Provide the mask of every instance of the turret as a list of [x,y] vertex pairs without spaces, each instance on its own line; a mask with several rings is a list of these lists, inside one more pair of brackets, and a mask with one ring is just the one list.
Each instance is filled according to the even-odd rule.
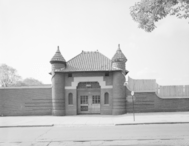
[[112,66],[113,68],[117,68],[122,69],[122,71],[125,75],[125,63],[127,62],[127,58],[125,56],[122,52],[120,48],[120,44],[118,44],[118,48],[115,54],[112,59]]
[[59,116],[64,116],[65,114],[65,77],[64,73],[60,72],[57,72],[55,71],[62,70],[65,68],[66,68],[66,62],[64,58],[63,57],[60,52],[59,47],[58,47],[57,51],[53,57],[50,62],[52,65],[52,115]]
[[66,62],[59,49],[59,45],[57,48],[57,50],[55,54],[52,58],[50,62],[52,65],[52,75],[56,69],[62,69],[66,68]]
[[125,79],[126,70],[125,69],[125,64],[127,60],[125,56],[122,52],[120,48],[120,45],[118,45],[118,49],[112,59],[112,67],[118,69],[122,69],[120,70],[114,71],[113,76],[113,101],[112,114],[115,115],[125,114],[126,112],[126,89],[124,85]]

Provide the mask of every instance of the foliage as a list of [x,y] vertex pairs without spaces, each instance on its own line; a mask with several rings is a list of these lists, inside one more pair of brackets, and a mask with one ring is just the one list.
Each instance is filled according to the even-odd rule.
[[23,80],[22,79],[17,73],[16,69],[13,68],[5,64],[2,64],[0,67],[0,86],[5,87],[12,87],[27,86],[32,86],[43,85],[43,83],[33,78],[27,78]]
[[17,76],[17,71],[13,68],[5,64],[2,64],[0,67],[0,85],[3,87],[7,87],[11,86],[15,84],[19,81],[21,80],[21,78],[18,74]]
[[23,85],[21,86],[25,85],[26,86],[32,86],[43,85],[43,83],[33,78],[27,78],[22,81]]
[[189,18],[189,0],[141,0],[141,1],[136,3],[134,6],[130,7],[130,13],[133,19],[138,23],[139,23],[139,28],[141,28],[148,32],[150,32],[154,30],[156,28],[155,23],[156,22],[162,19],[168,15],[168,14],[173,15],[174,15],[179,18],[185,18],[185,19]]

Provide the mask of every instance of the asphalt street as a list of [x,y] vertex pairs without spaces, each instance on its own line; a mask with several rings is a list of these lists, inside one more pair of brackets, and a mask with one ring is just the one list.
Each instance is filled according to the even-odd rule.
[[189,124],[155,124],[151,125],[136,125],[114,126],[64,126],[42,127],[26,127],[4,128],[0,128],[0,146],[4,145],[25,146],[47,146],[70,145],[157,145],[189,145]]

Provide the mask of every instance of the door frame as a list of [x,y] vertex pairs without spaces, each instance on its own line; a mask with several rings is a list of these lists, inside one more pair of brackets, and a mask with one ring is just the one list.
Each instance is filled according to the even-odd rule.
[[[93,95],[97,95],[100,96],[100,100],[101,100],[101,94],[101,88],[89,88],[85,89],[87,88],[84,89],[80,88],[82,89],[77,89],[77,114],[100,114],[101,112],[101,101],[100,102],[99,104],[99,108],[100,108],[98,113],[96,113],[93,111],[92,110],[92,101],[93,103],[92,98]],[[81,112],[81,108],[80,99],[81,96],[88,96],[88,111],[84,112],[86,111]]]

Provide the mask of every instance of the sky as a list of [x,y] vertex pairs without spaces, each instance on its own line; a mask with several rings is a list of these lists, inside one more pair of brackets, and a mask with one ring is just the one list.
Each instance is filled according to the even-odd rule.
[[179,19],[174,16],[169,16],[160,21],[156,24],[157,28],[153,32],[149,33],[139,28],[137,23],[133,21],[130,15],[130,7],[140,0],[15,0],[0,0],[0,64],[6,64],[16,69],[18,74],[23,78],[27,78],[31,77],[39,80],[46,84],[51,84],[51,77],[49,74],[51,67],[50,61],[59,46],[63,57],[68,61],[83,51],[98,51],[111,59],[115,53],[119,43],[123,52],[128,60],[126,64],[126,68],[129,72],[128,76],[134,79],[155,79],[159,85],[189,85],[189,19],[185,20]]

